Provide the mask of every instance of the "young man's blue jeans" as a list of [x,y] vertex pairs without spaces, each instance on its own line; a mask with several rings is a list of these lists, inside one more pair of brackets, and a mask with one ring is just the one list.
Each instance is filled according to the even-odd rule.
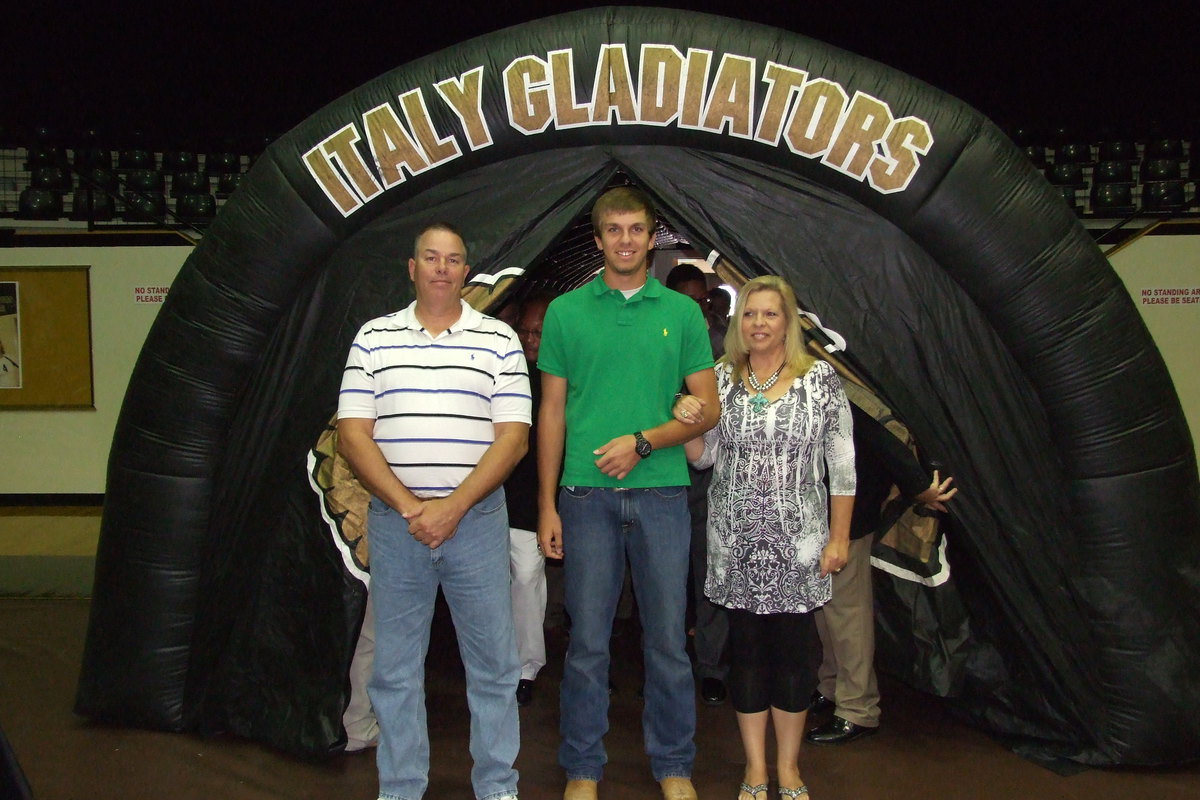
[[606,760],[603,738],[608,729],[609,640],[628,555],[643,632],[645,674],[643,729],[646,749],[655,779],[690,777],[694,760],[695,700],[690,663],[685,650],[685,615],[690,529],[684,486],[652,489],[562,488],[558,501],[562,523],[567,610],[572,624],[561,689],[559,761],[570,779],[600,780]]
[[519,746],[519,725],[515,691],[519,675],[509,588],[509,533],[503,490],[498,489],[467,512],[454,536],[434,550],[414,540],[402,515],[372,497],[369,516],[372,585],[371,592],[376,624],[376,657],[369,692],[381,729],[377,760],[381,798],[388,800],[419,800],[428,784],[429,747],[424,690],[424,668],[437,589],[440,583],[453,619],[466,676],[468,703],[471,711],[470,750],[473,758],[472,783],[478,800],[516,795],[517,774],[513,767]]

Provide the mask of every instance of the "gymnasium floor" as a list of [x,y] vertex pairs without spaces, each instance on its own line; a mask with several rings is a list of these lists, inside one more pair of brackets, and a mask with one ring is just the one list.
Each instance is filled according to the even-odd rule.
[[[316,763],[293,759],[250,741],[124,729],[89,723],[71,712],[87,621],[88,600],[4,599],[0,601],[0,723],[38,800],[267,800],[373,800],[377,788],[373,754],[369,752]],[[805,747],[801,765],[815,800],[863,800],[928,797],[980,800],[1019,798],[1078,800],[1192,800],[1200,796],[1200,765],[1166,770],[1088,770],[1064,777],[1020,758],[989,737],[952,719],[938,703],[884,678],[884,725],[876,736],[835,748]],[[430,798],[470,798],[467,720],[461,672],[450,623],[443,615],[435,621],[429,685],[432,751]],[[610,760],[601,790],[602,800],[627,800],[659,797],[642,752],[639,719],[642,706],[636,695],[640,668],[635,634],[614,638],[616,693],[607,742]],[[556,692],[565,640],[559,635],[550,637],[550,663],[540,676],[534,704],[522,710],[521,793],[523,800],[550,800],[561,796],[563,776],[555,763],[557,713]],[[741,772],[740,747],[731,707],[698,706],[697,760],[694,778],[701,800],[734,800]]]

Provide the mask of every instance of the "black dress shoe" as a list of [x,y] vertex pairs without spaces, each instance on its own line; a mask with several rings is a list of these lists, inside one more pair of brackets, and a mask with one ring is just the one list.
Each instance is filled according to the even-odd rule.
[[831,711],[835,708],[836,704],[833,700],[824,696],[818,691],[814,691],[810,699],[809,711],[813,713],[823,713]]
[[879,728],[858,725],[835,715],[831,720],[809,732],[805,737],[808,742],[819,745],[835,745],[847,743],[859,738],[875,734]]
[[711,677],[702,678],[700,692],[702,700],[706,705],[713,706],[721,705],[726,700],[727,694],[725,684],[720,679]]
[[516,690],[516,699],[519,707],[524,707],[530,705],[533,700],[533,696],[534,684],[533,680],[521,679],[518,683]]

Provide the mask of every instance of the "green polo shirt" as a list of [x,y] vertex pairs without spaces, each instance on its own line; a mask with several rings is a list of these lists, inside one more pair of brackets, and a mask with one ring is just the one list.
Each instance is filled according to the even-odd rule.
[[538,361],[539,369],[567,380],[566,433],[562,485],[643,488],[686,485],[689,480],[682,446],[655,450],[620,481],[604,474],[596,466],[593,451],[616,437],[658,426],[670,418],[674,397],[686,376],[713,367],[711,345],[699,306],[691,298],[667,289],[653,277],[630,299],[605,285],[602,272],[593,281],[554,300],[546,311]]

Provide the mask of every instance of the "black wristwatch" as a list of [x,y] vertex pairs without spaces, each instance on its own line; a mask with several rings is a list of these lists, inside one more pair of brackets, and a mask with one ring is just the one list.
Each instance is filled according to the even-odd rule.
[[643,459],[649,456],[653,450],[651,443],[646,439],[641,431],[635,431],[633,435],[636,441],[635,448],[635,452]]

